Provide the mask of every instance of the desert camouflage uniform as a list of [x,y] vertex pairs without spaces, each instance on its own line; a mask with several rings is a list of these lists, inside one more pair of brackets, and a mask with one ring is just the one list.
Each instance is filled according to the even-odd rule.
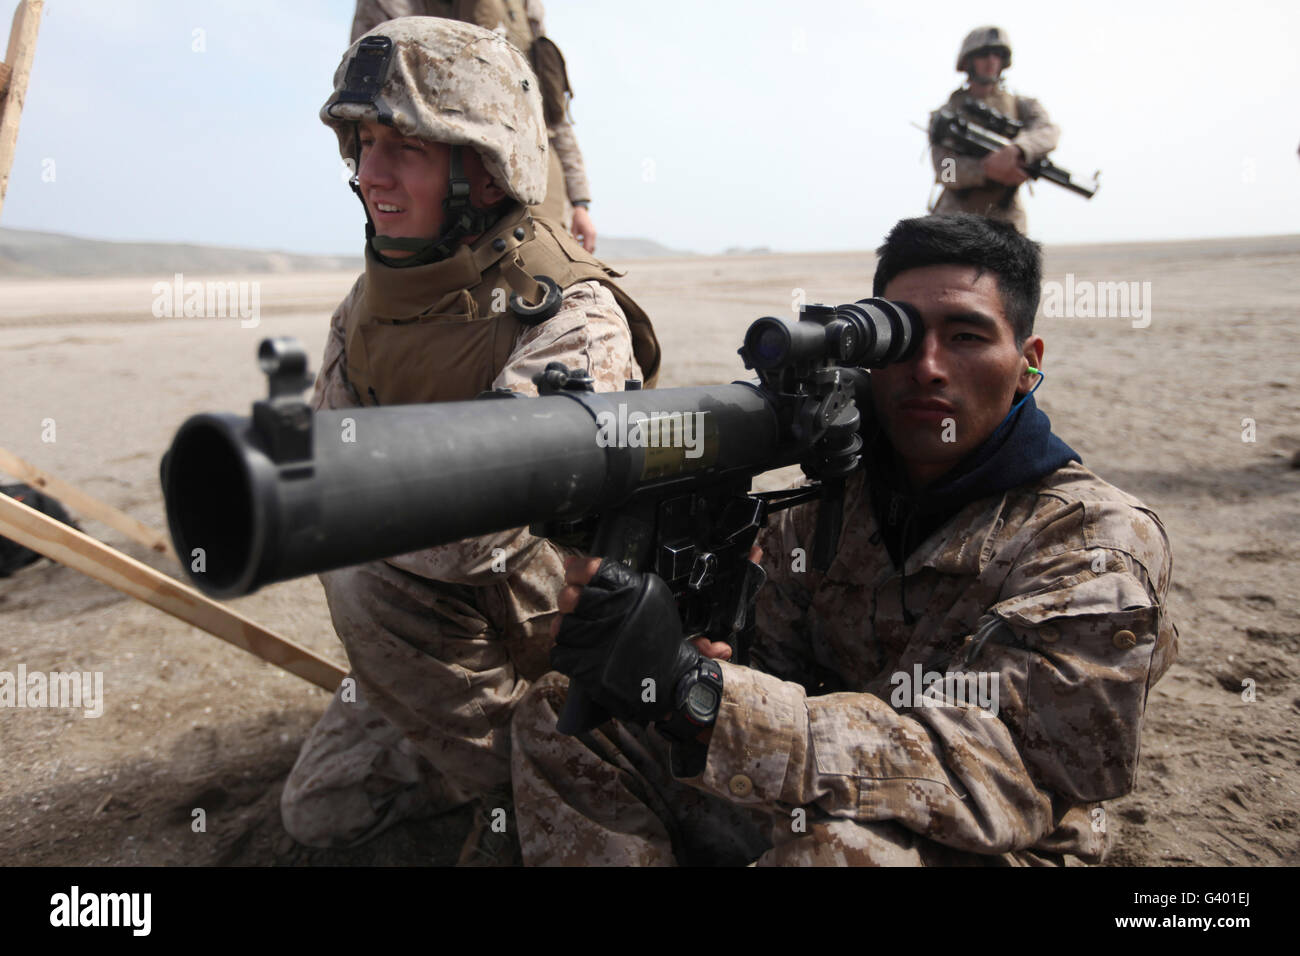
[[[647,316],[611,279],[618,274],[590,256],[556,225],[531,217],[525,207],[544,197],[547,152],[541,91],[517,47],[477,25],[434,18],[404,18],[373,30],[391,43],[388,67],[378,90],[348,90],[361,43],[346,51],[320,118],[336,133],[341,157],[360,164],[359,122],[383,119],[404,135],[474,150],[511,200],[480,220],[462,212],[444,246],[426,257],[434,240],[399,266],[376,251],[376,243],[394,237],[372,236],[366,244],[365,271],[334,315],[311,405],[317,410],[467,400],[492,387],[535,396],[534,378],[552,361],[590,374],[596,391],[620,390],[631,377],[653,383],[660,352]],[[440,809],[508,785],[509,715],[531,679],[544,671],[549,637],[546,627],[562,577],[562,557],[553,545],[517,529],[321,575],[333,622],[353,669],[304,745],[281,797],[282,817],[290,834],[310,845],[339,845],[363,840],[418,809]],[[512,295],[540,303],[538,276],[547,276],[561,291],[557,313],[532,325],[509,305]]]
[[[501,0],[497,2],[477,3],[472,0],[358,0],[351,31],[352,42],[383,22],[406,16],[430,16],[474,22],[490,30],[503,30],[506,37],[527,56],[532,42],[545,35],[543,4],[538,0]],[[534,214],[552,219],[569,228],[574,202],[591,202],[591,192],[582,155],[573,126],[566,111],[564,116],[547,128],[550,148],[547,198],[533,209]]]
[[[932,211],[936,214],[973,213],[1012,223],[1021,234],[1027,234],[1027,218],[1018,187],[1011,187],[987,179],[981,167],[981,157],[962,156],[946,148],[933,147],[931,151],[936,181],[945,187]],[[1060,131],[1037,100],[1013,94],[999,85],[983,102],[1009,117],[1024,122],[1024,128],[1012,142],[1024,152],[1025,164],[1031,164],[1047,156],[1058,144]],[[970,91],[963,86],[952,93],[946,106],[959,112]]]
[[[968,505],[908,557],[901,575],[887,554],[859,476],[849,483],[839,555],[824,575],[805,567],[815,524],[814,505],[779,514],[760,539],[769,580],[760,594],[753,668],[723,663],[724,696],[703,767],[676,764],[670,777],[657,734],[608,723],[584,744],[554,732],[555,709],[563,679],[549,674],[525,696],[514,715],[514,788],[524,856],[528,863],[699,863],[710,854],[730,863],[748,851],[762,864],[1059,865],[1067,853],[1095,863],[1109,845],[1103,801],[1128,793],[1135,785],[1141,724],[1149,689],[1175,658],[1177,634],[1164,608],[1172,565],[1167,537],[1155,513],[1077,464],[1069,464],[1040,481]],[[998,679],[996,716],[968,703],[940,682],[933,705],[894,695],[918,665],[922,672],[983,672]],[[729,848],[715,830],[728,829],[735,835]],[[674,747],[673,760],[689,762],[687,750]],[[713,829],[699,820],[715,812]]]
[[[417,805],[442,810],[509,782],[509,717],[529,680],[543,673],[550,641],[547,628],[563,578],[563,555],[552,543],[516,529],[321,575],[335,628],[345,645],[355,681],[355,701],[347,698],[349,684],[339,689],[302,750],[281,798],[285,826],[299,841],[311,845],[342,845],[367,839]],[[492,385],[535,396],[532,378],[554,360],[590,372],[598,391],[621,390],[627,378],[640,378],[626,318],[609,289],[597,281],[582,281],[565,289],[561,311],[551,320],[523,331]],[[345,347],[348,318],[366,295],[363,275],[335,313],[311,405],[318,410],[359,406],[359,398],[347,379]]]

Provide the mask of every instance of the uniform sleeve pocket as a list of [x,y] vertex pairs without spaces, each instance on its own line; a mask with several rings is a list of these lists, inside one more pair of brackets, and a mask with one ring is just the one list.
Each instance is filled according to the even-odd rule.
[[1156,643],[1159,614],[1139,582],[1125,575],[1112,574],[1094,577],[1062,591],[1016,598],[994,607],[1029,654],[1025,711],[1020,722],[1022,756],[1039,782],[1050,790],[1082,802],[1111,799],[1132,789],[1139,755],[1139,740],[1153,649]]

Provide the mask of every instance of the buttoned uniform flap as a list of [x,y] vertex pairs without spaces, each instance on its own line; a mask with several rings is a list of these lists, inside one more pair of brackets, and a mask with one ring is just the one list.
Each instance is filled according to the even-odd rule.
[[1153,608],[1153,601],[1145,586],[1131,574],[1120,572],[1095,573],[1086,567],[1070,577],[1056,580],[1051,587],[1003,600],[990,608],[991,612],[1011,623],[1027,627],[1037,626],[1052,618],[1067,618]]
[[[1141,583],[1125,573],[1109,573],[1089,577],[1063,588],[1015,597],[989,609],[1007,625],[991,641],[1028,651],[1024,712],[1016,715],[1018,746],[1036,781],[1050,791],[1081,802],[1110,799],[1128,792],[1134,783],[1139,753],[1139,737],[1151,676],[1152,655],[1159,636],[1160,610],[1150,599]],[[998,667],[1000,652],[991,651],[975,666]]]
[[1059,665],[1072,656],[1086,658],[1090,669],[1083,677],[1095,674],[1107,680],[1139,681],[1145,689],[1146,673],[1159,633],[1161,608],[1153,603],[1144,585],[1131,575],[1119,572],[1096,574],[1084,572],[1061,586],[1004,600],[989,608],[989,614],[1000,619],[1005,626],[992,632],[990,641],[1029,649]]

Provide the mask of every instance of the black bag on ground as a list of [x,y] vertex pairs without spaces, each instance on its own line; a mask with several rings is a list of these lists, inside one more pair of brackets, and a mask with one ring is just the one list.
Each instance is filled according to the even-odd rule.
[[[55,499],[25,484],[14,483],[0,485],[0,492],[21,502],[44,514],[73,527],[77,526],[62,505]],[[0,535],[0,578],[8,577],[18,570],[39,560],[42,555]]]

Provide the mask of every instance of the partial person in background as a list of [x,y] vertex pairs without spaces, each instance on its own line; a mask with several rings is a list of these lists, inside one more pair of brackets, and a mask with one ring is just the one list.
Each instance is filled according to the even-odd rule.
[[563,57],[556,45],[545,34],[543,5],[537,0],[358,0],[351,32],[352,43],[379,24],[398,17],[430,16],[469,22],[502,35],[528,58],[540,83],[550,148],[546,200],[531,209],[534,215],[558,221],[578,239],[589,254],[595,251],[597,232],[589,211],[591,193],[583,159],[567,107],[572,94]]
[[968,73],[968,84],[952,92],[946,106],[963,114],[973,98],[1010,118],[1024,123],[1024,128],[1011,145],[982,158],[963,156],[943,147],[932,147],[932,158],[937,183],[944,189],[931,211],[936,214],[968,212],[1012,223],[1021,234],[1027,234],[1027,218],[1018,190],[1028,177],[1023,167],[1044,158],[1058,145],[1060,131],[1050,120],[1045,109],[1035,99],[1014,94],[1004,87],[1000,74],[1012,64],[1012,50],[1007,32],[996,26],[984,26],[971,31],[963,41],[955,69]]

